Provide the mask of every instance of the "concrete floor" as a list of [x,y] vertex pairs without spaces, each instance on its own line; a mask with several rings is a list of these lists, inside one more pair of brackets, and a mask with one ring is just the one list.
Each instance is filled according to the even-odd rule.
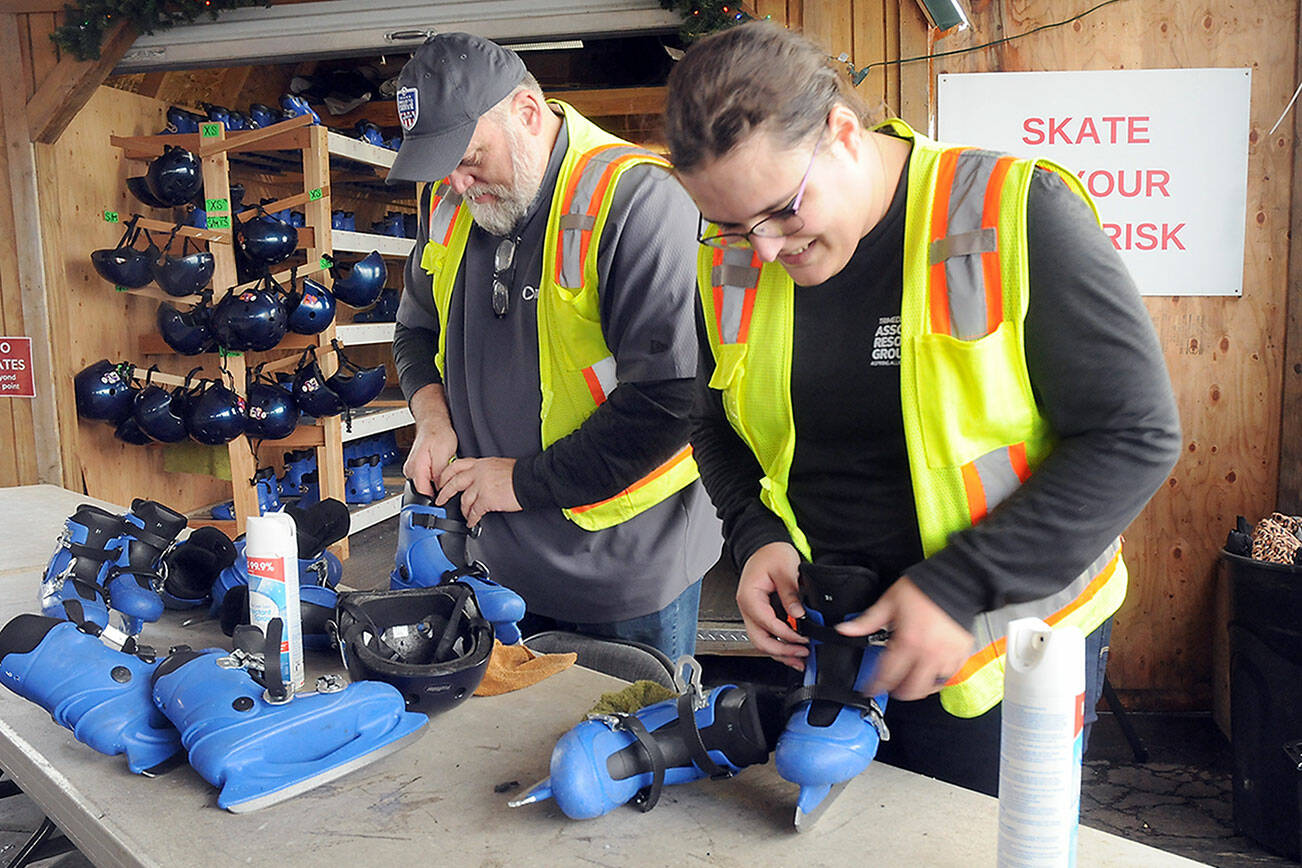
[[[1094,728],[1082,775],[1081,823],[1221,868],[1297,865],[1234,833],[1232,813],[1230,746],[1207,714],[1132,714],[1128,717],[1149,751],[1149,761],[1138,765],[1114,717],[1104,713]],[[396,520],[390,520],[351,537],[351,558],[345,563],[344,581],[355,588],[385,586],[396,546]],[[7,864],[43,819],[39,809],[23,795],[0,800],[0,863]],[[773,676],[772,662],[764,658],[705,658],[706,674],[738,679],[752,673],[758,681]],[[731,603],[728,569],[712,570],[702,596],[702,610],[709,609],[712,617],[726,617]],[[91,863],[75,852],[37,863],[48,868],[83,868]]]

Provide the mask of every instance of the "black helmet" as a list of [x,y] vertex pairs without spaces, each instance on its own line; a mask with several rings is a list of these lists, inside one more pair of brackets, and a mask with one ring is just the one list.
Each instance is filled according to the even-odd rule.
[[472,590],[465,584],[453,582],[432,587],[390,591],[361,591],[339,595],[334,630],[344,664],[352,680],[382,680],[396,687],[405,698],[408,710],[419,711],[432,716],[452,708],[472,695],[483,679],[494,644],[492,625],[481,615]]
[[298,291],[297,281],[292,278],[290,291],[287,301],[289,312],[288,328],[298,334],[313,335],[325,330],[334,320],[336,306],[333,293],[322,284],[310,278],[305,278],[302,282],[302,290]]
[[213,253],[198,249],[197,242],[195,253],[188,252],[193,240],[188,235],[184,237],[180,257],[173,257],[166,252],[180,227],[180,223],[173,230],[160,258],[151,263],[151,272],[156,283],[168,294],[177,297],[183,297],[200,293],[212,277],[216,265]]
[[245,288],[237,294],[234,289],[229,290],[215,306],[211,315],[212,330],[219,344],[225,349],[243,351],[251,350],[262,351],[275,347],[285,335],[288,327],[288,318],[283,300],[268,279],[263,283]]
[[270,376],[261,374],[260,366],[252,371],[247,389],[245,413],[246,417],[245,430],[249,437],[260,439],[278,440],[289,436],[298,425],[300,412],[291,392],[277,383]]
[[192,394],[188,402],[186,418],[187,429],[194,440],[209,445],[225,444],[241,435],[245,427],[245,403],[242,397],[218,380],[201,380],[197,391]]
[[156,200],[168,206],[178,206],[192,200],[202,186],[202,168],[197,156],[184,148],[172,145],[165,145],[163,154],[152,160],[145,176],[148,188]]
[[100,276],[113,284],[132,289],[146,286],[152,279],[151,264],[158,256],[159,252],[147,230],[142,230],[150,244],[142,251],[134,246],[142,231],[136,224],[140,216],[136,215],[126,225],[123,236],[114,248],[94,250],[91,255],[92,265]]
[[133,400],[132,417],[139,430],[154,440],[171,443],[181,441],[188,436],[183,410],[185,402],[184,394],[189,390],[189,377],[184,385],[171,390],[151,383],[151,377],[157,366],[151,366],[147,372],[144,386]]
[[337,371],[326,380],[326,385],[340,397],[349,408],[357,408],[365,405],[377,397],[384,388],[386,381],[386,370],[383,364],[368,368],[361,368],[349,359],[336,340],[332,342],[335,349],[339,364]]
[[128,415],[125,419],[118,423],[113,434],[118,439],[132,445],[145,445],[153,441],[150,435],[141,429],[132,415]]
[[305,351],[294,374],[293,387],[293,396],[300,410],[307,415],[320,418],[338,415],[349,407],[340,396],[331,389],[319,366],[313,347],[309,346]]
[[260,205],[257,215],[247,221],[237,222],[234,235],[237,247],[252,266],[262,268],[282,262],[294,253],[298,243],[298,232],[291,224],[262,210]]
[[183,355],[194,355],[211,351],[218,346],[210,322],[211,308],[209,303],[210,298],[206,293],[200,304],[187,311],[180,311],[170,302],[161,302],[158,308],[156,318],[157,326],[165,342],[174,350]]
[[157,199],[150,190],[145,176],[134,176],[126,179],[127,188],[133,194],[136,199],[147,206],[155,208],[169,208],[168,204]]
[[137,390],[130,384],[134,366],[128,362],[111,363],[106,359],[102,359],[83,368],[74,378],[77,413],[83,418],[109,421],[116,425],[131,415],[133,403]]
[[373,251],[353,264],[346,274],[338,263],[331,266],[330,271],[333,279],[332,290],[337,300],[358,308],[366,307],[376,302],[387,278],[387,270],[383,259],[378,251]]

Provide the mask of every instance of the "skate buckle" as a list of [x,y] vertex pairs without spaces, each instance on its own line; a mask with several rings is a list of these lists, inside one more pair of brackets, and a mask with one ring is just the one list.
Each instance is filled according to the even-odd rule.
[[586,720],[599,722],[604,724],[610,729],[617,732],[624,729],[623,720],[623,716],[618,714],[590,712],[586,716]]
[[236,647],[230,654],[218,658],[216,662],[219,667],[226,669],[250,669],[255,668],[259,670],[263,669],[262,654],[252,654]]
[[675,663],[674,680],[675,686],[680,694],[690,694],[693,711],[701,710],[709,704],[701,683],[702,668],[698,661],[690,655],[681,655]]
[[874,727],[878,733],[879,741],[889,741],[890,737],[889,730],[884,719],[884,713],[875,698],[869,698],[869,704],[870,708],[862,712],[863,716],[867,718]]
[[893,632],[888,629],[881,629],[865,637],[867,645],[874,646],[885,647]]
[[317,574],[313,584],[323,587],[327,585],[328,569],[324,556],[323,556],[310,564],[307,568],[307,572]]
[[324,694],[341,692],[346,688],[347,684],[343,677],[337,674],[327,674],[317,677],[315,684],[315,692]]

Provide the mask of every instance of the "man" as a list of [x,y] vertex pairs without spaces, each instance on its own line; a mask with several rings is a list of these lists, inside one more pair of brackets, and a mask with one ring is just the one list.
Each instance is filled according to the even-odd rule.
[[696,362],[693,315],[696,210],[658,158],[598,129],[567,105],[547,101],[517,54],[471,34],[434,36],[419,49],[400,74],[396,99],[405,138],[387,180],[426,182],[419,197],[420,231],[407,267],[393,345],[400,381],[416,421],[416,438],[403,470],[418,490],[442,504],[458,494],[468,523],[484,527],[476,552],[499,581],[523,595],[529,610],[522,631],[553,627],[645,642],[675,658],[694,649],[701,576],[718,556],[721,536],[687,446]]

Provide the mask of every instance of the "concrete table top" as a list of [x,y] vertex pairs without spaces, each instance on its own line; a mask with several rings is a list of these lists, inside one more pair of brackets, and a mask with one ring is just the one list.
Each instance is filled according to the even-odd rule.
[[[409,865],[417,860],[444,865],[678,865],[694,862],[725,866],[855,864],[953,866],[995,865],[997,800],[878,763],[852,781],[811,832],[797,835],[791,826],[797,787],[779,778],[772,763],[751,767],[732,779],[666,787],[657,808],[647,814],[624,806],[598,819],[572,822],[550,801],[512,810],[506,802],[546,774],[552,746],[603,694],[624,682],[576,666],[528,688],[496,697],[475,697],[433,720],[411,746],[293,799],[240,816],[216,808],[216,790],[185,764],[153,779],[130,774],[123,758],[102,756],[79,743],[42,709],[7,690],[0,691],[0,765],[96,865]],[[63,519],[88,498],[48,486],[0,489],[0,623],[37,608],[37,586]],[[1198,863],[1083,826],[1079,831],[1078,864],[1085,866],[1178,866]],[[147,625],[141,639],[161,649],[173,644],[230,647],[213,622],[183,627],[181,613],[169,613],[159,623]],[[337,656],[307,651],[308,678],[340,668]],[[520,786],[499,793],[494,788],[513,782]]]

